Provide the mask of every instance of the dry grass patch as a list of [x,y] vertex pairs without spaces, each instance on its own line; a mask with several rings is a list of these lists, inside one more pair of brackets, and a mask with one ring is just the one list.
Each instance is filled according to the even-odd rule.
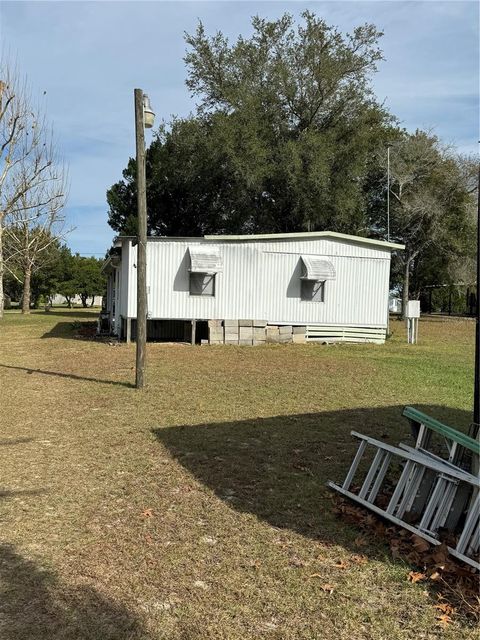
[[73,339],[73,322],[94,319],[92,312],[57,311],[24,317],[10,312],[0,325],[1,459],[0,516],[4,543],[0,553],[0,636],[6,640],[241,639],[326,639],[475,638],[475,631],[466,621],[454,618],[445,630],[438,626],[435,595],[406,580],[411,567],[391,559],[384,543],[371,537],[359,548],[355,541],[359,532],[334,518],[325,481],[342,477],[356,446],[348,434],[353,427],[396,442],[408,432],[400,417],[402,405],[409,402],[462,427],[469,423],[472,385],[474,323],[421,322],[419,346],[407,346],[402,323],[394,323],[394,338],[385,345],[286,345],[250,348],[149,344],[148,388],[139,393],[132,388],[135,345],[111,346],[104,343]]

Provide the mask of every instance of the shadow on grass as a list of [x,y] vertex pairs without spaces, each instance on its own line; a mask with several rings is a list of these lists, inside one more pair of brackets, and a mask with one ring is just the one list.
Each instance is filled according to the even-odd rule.
[[[408,422],[401,416],[403,405],[377,408],[344,410],[320,413],[281,416],[215,424],[161,428],[153,430],[156,436],[182,465],[221,499],[237,510],[250,513],[278,528],[292,530],[305,536],[349,547],[358,533],[334,518],[332,512],[331,493],[325,486],[328,479],[342,483],[359,443],[350,434],[350,430],[356,430],[396,445],[401,440],[408,441],[410,432]],[[450,410],[444,407],[418,405],[419,409],[458,428],[465,428],[471,417],[467,411]]]
[[[78,329],[73,325],[76,319],[72,318],[71,322],[59,322],[54,325],[50,330],[44,333],[41,337],[43,339],[50,338],[73,339],[78,339]],[[93,319],[90,315],[90,320],[92,320],[92,325],[97,323],[93,323]]]
[[71,310],[63,309],[57,309],[55,308],[48,312],[42,311],[37,311],[36,313],[53,318],[58,317],[67,317],[72,319],[73,322],[76,319],[81,318],[93,320],[99,315],[101,309],[99,307],[95,307],[90,310],[86,309],[80,309],[72,308]]
[[32,437],[19,437],[17,438],[0,439],[0,446],[11,446],[19,444],[23,444],[31,442],[34,440]]
[[48,491],[45,489],[4,489],[0,488],[0,498],[7,498],[19,496],[36,496],[45,494]]
[[107,380],[65,373],[31,368],[10,365],[0,364],[0,367],[10,369],[24,371],[30,374],[38,373],[39,374],[53,376],[75,380],[99,383],[107,385],[122,386],[128,388],[135,388],[134,384],[128,382],[120,381]]
[[4,640],[130,640],[147,638],[137,618],[119,604],[107,598],[90,586],[67,586],[59,583],[53,573],[37,566],[33,561],[23,558],[12,545],[2,544],[0,548],[0,637]]

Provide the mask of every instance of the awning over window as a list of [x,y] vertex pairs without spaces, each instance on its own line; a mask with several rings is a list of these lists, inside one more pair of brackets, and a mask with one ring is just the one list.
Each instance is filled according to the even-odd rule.
[[336,273],[333,264],[327,259],[314,256],[301,256],[303,264],[303,268],[302,279],[315,281],[336,280]]
[[189,251],[191,262],[190,271],[194,273],[214,274],[223,271],[223,260],[218,249],[211,247],[190,247]]

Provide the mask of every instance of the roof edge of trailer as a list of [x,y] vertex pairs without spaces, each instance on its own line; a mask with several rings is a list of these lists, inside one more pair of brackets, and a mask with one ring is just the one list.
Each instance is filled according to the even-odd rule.
[[371,244],[393,249],[403,250],[406,245],[359,236],[328,231],[317,231],[315,232],[297,232],[273,234],[232,235],[207,235],[203,237],[208,240],[243,241],[260,241],[264,240],[313,238],[318,237],[323,237],[349,241],[353,242]]
[[[225,235],[185,236],[148,236],[147,241],[193,241],[204,240],[216,242],[246,242],[303,239],[318,238],[323,237],[376,246],[387,249],[396,250],[404,250],[406,245],[359,236],[327,231],[316,231],[314,232],[303,232],[259,234]],[[114,247],[116,242],[126,239],[136,240],[136,236],[118,236],[114,242]]]
[[107,269],[111,266],[112,260],[111,261],[111,256],[108,256],[103,263],[101,269],[101,273],[106,273]]

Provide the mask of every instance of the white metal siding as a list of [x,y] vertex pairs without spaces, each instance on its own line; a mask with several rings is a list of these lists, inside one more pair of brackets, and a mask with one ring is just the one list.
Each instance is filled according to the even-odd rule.
[[127,317],[128,305],[129,284],[132,279],[132,271],[130,263],[129,255],[131,252],[131,242],[127,243],[124,243],[122,250],[122,259],[119,270],[120,274],[120,279],[119,283],[120,287],[120,303],[118,312],[122,317]]
[[[154,240],[147,243],[147,277],[149,317],[161,319],[261,319],[273,323],[352,325],[384,327],[386,323],[390,261],[390,251],[381,247],[375,247],[322,238],[305,240],[257,242],[215,242],[200,240]],[[189,247],[207,244],[219,252],[223,259],[223,271],[216,275],[216,297],[189,296]],[[325,283],[325,303],[305,302],[300,300],[301,255],[328,257],[336,270],[336,279]],[[128,264],[128,316],[136,317],[136,247],[132,247],[131,240],[123,240],[122,273],[124,264]],[[127,288],[122,281],[122,297],[126,294]],[[122,309],[127,309],[122,299]]]

